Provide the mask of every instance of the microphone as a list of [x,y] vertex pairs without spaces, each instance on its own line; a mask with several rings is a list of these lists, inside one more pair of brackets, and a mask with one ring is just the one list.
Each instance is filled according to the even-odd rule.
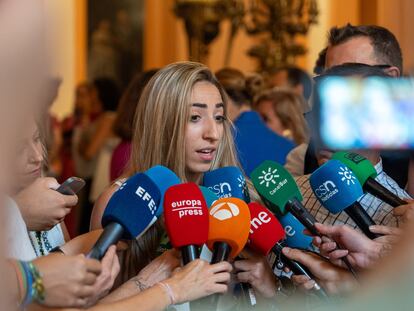
[[[226,166],[228,167],[219,168],[215,170],[204,173],[203,180],[203,185],[208,188],[216,195],[220,198],[226,198],[231,197],[240,199],[248,203],[250,202],[250,198],[248,189],[244,175],[238,167],[232,166]],[[239,292],[240,291],[244,298],[251,306],[256,304],[256,300],[250,284],[246,283],[241,283],[236,285],[235,292]]]
[[363,208],[357,200],[363,195],[362,187],[358,180],[351,170],[341,162],[337,160],[330,160],[313,172],[309,180],[313,192],[323,206],[331,213],[336,214],[345,211],[348,215],[356,224],[369,238],[373,239],[381,236],[371,232],[368,227],[376,224]]
[[121,239],[133,240],[137,238],[142,234],[157,220],[156,213],[161,197],[160,191],[155,183],[147,176],[141,173],[137,173],[125,181],[113,194],[104,212],[102,219],[102,226],[104,229],[101,235],[86,257],[100,260],[104,255],[110,246],[117,243]]
[[[209,211],[209,228],[207,244],[208,248],[212,251],[211,265],[222,261],[226,261],[230,258],[235,258],[243,249],[248,239],[250,227],[250,212],[248,206],[243,200],[236,198],[221,198],[212,205]],[[217,306],[219,295],[213,295],[200,300],[195,306],[199,309],[206,310],[215,310]]]
[[200,189],[203,195],[206,202],[208,208],[210,208],[213,204],[213,203],[219,199],[211,190],[206,187],[202,186],[199,186]]
[[[282,165],[272,161],[265,161],[251,173],[253,184],[265,203],[274,214],[278,215],[285,225],[291,225],[287,227],[290,231],[293,225],[300,230],[295,239],[293,239],[289,235],[288,241],[291,242],[299,248],[311,248],[307,242],[309,241],[306,236],[302,234],[303,230],[302,226],[298,224],[297,220],[306,227],[311,234],[315,236],[321,236],[315,226],[316,219],[302,204],[302,196],[300,190],[292,176]],[[354,274],[352,267],[346,258],[342,259],[350,271]],[[287,216],[292,213],[292,217]]]
[[304,249],[313,250],[313,243],[312,245],[313,238],[304,234],[303,233],[305,227],[291,213],[288,213],[284,215],[277,218],[278,219],[284,230],[286,236],[285,241],[286,245],[292,248]]
[[303,206],[301,202],[303,198],[299,189],[291,174],[281,165],[272,161],[264,161],[261,165],[254,169],[251,174],[251,179],[255,188],[261,197],[266,206],[276,215],[284,215],[290,212],[314,235],[319,235],[319,234],[314,225],[316,221],[312,214]]
[[158,219],[163,212],[164,200],[164,194],[168,188],[174,185],[180,184],[181,182],[177,175],[171,170],[165,167],[160,165],[156,165],[147,170],[144,174],[148,176],[158,187],[160,191],[161,195],[161,199],[160,203],[156,212],[156,216]]
[[[257,203],[249,203],[248,205],[251,216],[251,225],[249,237],[249,246],[264,256],[267,256],[271,251],[277,256],[276,260],[289,268],[295,275],[305,275],[311,279],[315,280],[315,278],[310,271],[299,263],[286,257],[282,252],[284,245],[280,242],[285,239],[285,232],[282,226],[273,214],[263,206]],[[315,282],[313,290],[320,297],[326,298],[327,296],[326,292]]]
[[224,198],[233,197],[241,199],[248,203],[250,202],[249,194],[245,178],[242,172],[238,167],[232,166],[229,166],[221,168],[215,170],[204,173],[203,180],[203,185],[211,190],[214,194],[220,198]]
[[227,260],[230,258],[235,258],[243,249],[248,239],[250,227],[250,214],[248,206],[243,200],[235,198],[222,198],[215,202],[211,207],[209,211],[209,228],[207,245],[213,253],[211,262],[212,264]]
[[341,151],[333,154],[332,159],[338,160],[344,164],[350,169],[351,169],[362,186],[363,190],[379,198],[379,199],[393,207],[407,204],[407,202],[396,195],[375,180],[377,173],[374,167],[370,161],[357,153],[351,152],[345,152]]
[[166,191],[164,199],[164,209],[165,227],[171,243],[174,248],[181,249],[184,265],[195,259],[199,258],[199,247],[207,242],[209,225],[209,219],[207,206],[202,193],[198,186],[194,183],[185,183],[172,186]]

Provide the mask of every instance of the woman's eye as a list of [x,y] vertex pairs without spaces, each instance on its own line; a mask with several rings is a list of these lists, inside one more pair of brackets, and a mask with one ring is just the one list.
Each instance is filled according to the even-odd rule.
[[222,122],[224,122],[226,119],[226,117],[222,115],[217,116],[215,117],[217,121]]
[[201,116],[197,115],[193,115],[190,117],[190,121],[192,122],[196,122],[200,120],[201,118]]

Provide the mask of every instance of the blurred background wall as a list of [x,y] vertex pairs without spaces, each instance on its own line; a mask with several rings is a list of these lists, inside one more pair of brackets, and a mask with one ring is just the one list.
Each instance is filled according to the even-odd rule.
[[[414,69],[414,41],[410,36],[410,32],[414,27],[414,0],[318,0],[318,24],[311,27],[306,37],[300,41],[308,48],[308,53],[304,56],[298,57],[296,61],[297,65],[311,72],[318,53],[326,43],[326,35],[330,27],[347,23],[358,24],[377,24],[389,28],[397,37],[403,50],[406,71]],[[51,111],[60,119],[69,114],[73,105],[73,91],[77,83],[84,81],[87,77],[87,0],[45,0],[45,9],[53,16],[48,27],[49,38],[47,44],[51,45],[56,52],[52,64],[52,73],[62,79],[59,96]],[[148,69],[156,67],[161,67],[171,62],[188,59],[187,38],[183,21],[175,16],[173,10],[175,0],[144,0],[143,42],[143,68]],[[257,39],[241,31],[235,37],[229,65],[247,72],[254,71],[257,65],[255,60],[247,55],[246,51],[252,44],[257,43]],[[226,21],[220,24],[220,33],[210,46],[210,53],[206,63],[214,70],[220,69],[224,63],[224,53],[230,27],[230,22]]]

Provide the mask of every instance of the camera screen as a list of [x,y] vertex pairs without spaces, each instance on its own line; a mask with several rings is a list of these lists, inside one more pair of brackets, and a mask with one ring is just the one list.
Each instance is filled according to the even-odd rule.
[[333,149],[410,149],[414,148],[414,85],[412,79],[400,79],[371,77],[363,79],[353,78],[330,77],[319,81],[318,86],[318,110],[320,126],[319,131],[321,141],[326,146]]

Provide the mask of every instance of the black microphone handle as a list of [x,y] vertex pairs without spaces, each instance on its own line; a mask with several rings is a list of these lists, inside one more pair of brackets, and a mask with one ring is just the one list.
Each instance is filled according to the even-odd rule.
[[[295,198],[292,199],[285,205],[289,212],[293,215],[310,231],[312,235],[322,237],[322,236],[318,231],[315,226],[316,220],[312,214],[302,205],[302,203]],[[345,256],[342,260],[345,264],[350,272],[357,278],[356,272]],[[341,246],[338,244],[339,248]]]
[[287,257],[283,254],[282,250],[284,246],[281,243],[277,242],[272,249],[272,251],[278,256],[280,256],[281,261],[296,275],[304,275],[311,279],[315,281],[315,285],[313,289],[315,294],[321,298],[326,298],[329,296],[328,295],[324,290],[316,281],[316,279],[310,271],[299,263]]
[[[214,294],[206,297],[201,298],[196,301],[191,302],[191,309],[194,310],[204,311],[211,310],[216,310],[218,304],[219,294]],[[213,264],[228,260],[231,251],[231,247],[227,243],[223,242],[215,242],[213,246],[213,251],[212,258],[210,263]]]
[[200,256],[199,247],[195,245],[189,245],[181,248],[183,263],[185,265],[194,260],[199,258]]
[[320,234],[315,227],[316,220],[313,215],[309,213],[309,212],[302,204],[298,199],[294,197],[287,202],[286,207],[289,212],[293,215],[310,231],[312,235],[316,236],[320,236]]
[[390,191],[374,179],[371,177],[369,177],[363,186],[363,188],[366,192],[370,193],[378,198],[384,202],[394,207],[407,204],[407,202],[396,195]]
[[110,246],[116,244],[121,238],[124,232],[124,228],[118,223],[113,222],[106,225],[101,235],[90,251],[87,255],[87,258],[98,259],[96,260],[101,260]]
[[379,237],[382,236],[374,233],[373,233],[369,230],[369,226],[376,225],[375,223],[365,210],[361,205],[359,202],[356,202],[351,205],[345,209],[345,211],[348,215],[363,232],[365,235],[371,239],[374,239]]
[[218,263],[222,261],[227,261],[229,257],[231,250],[231,248],[227,243],[223,242],[215,242],[213,246],[213,252],[212,256],[211,263],[212,264]]

